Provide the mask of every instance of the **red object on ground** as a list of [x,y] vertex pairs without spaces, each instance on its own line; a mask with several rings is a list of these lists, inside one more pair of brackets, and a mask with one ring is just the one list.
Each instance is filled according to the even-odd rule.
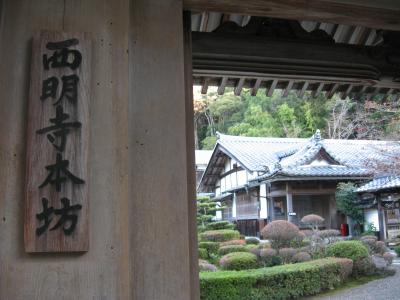
[[348,236],[348,230],[349,232],[348,228],[349,230],[348,224],[344,223],[343,222],[340,226],[340,231],[342,236]]

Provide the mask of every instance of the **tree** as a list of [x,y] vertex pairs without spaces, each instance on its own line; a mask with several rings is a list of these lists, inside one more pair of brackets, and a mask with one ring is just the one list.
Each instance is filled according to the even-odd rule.
[[338,184],[335,196],[336,198],[337,209],[343,213],[351,218],[356,224],[359,229],[361,226],[364,222],[364,217],[362,209],[358,207],[357,202],[357,195],[355,192],[356,188],[355,184],[351,182],[341,183]]
[[221,211],[226,208],[225,207],[214,201],[209,197],[198,197],[197,200],[197,221],[198,229],[200,230],[205,229],[208,224],[211,223],[216,214],[217,211]]

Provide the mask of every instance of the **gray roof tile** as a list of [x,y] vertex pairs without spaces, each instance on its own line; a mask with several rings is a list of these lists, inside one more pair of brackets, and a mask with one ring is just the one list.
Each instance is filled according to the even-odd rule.
[[380,190],[396,188],[400,188],[400,176],[383,176],[385,177],[380,177],[376,178],[369,182],[359,187],[356,191],[357,192],[374,192]]

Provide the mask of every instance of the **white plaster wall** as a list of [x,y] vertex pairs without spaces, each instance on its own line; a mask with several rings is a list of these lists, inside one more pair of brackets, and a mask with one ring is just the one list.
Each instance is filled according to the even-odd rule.
[[[365,223],[371,223],[372,223],[376,228],[378,232],[380,230],[378,214],[378,210],[376,209],[368,209],[364,211]],[[363,228],[367,229],[367,224],[365,224]]]
[[237,172],[238,184],[237,184],[238,186],[243,185],[247,183],[247,172],[246,170],[242,170]]
[[261,184],[260,187],[260,191],[259,195],[260,199],[260,218],[265,218],[265,220],[268,216],[267,201],[266,194],[266,184]]

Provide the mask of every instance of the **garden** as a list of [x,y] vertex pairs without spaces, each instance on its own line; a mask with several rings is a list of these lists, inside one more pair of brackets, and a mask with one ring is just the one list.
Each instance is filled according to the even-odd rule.
[[325,290],[333,289],[348,280],[362,276],[380,275],[384,276],[393,275],[395,271],[390,268],[394,255],[388,252],[384,242],[378,241],[374,235],[366,235],[352,239],[341,237],[338,230],[330,229],[319,230],[324,219],[317,215],[307,215],[301,219],[302,229],[288,221],[280,220],[270,222],[261,231],[263,239],[242,237],[233,224],[227,221],[212,222],[211,213],[219,209],[209,202],[205,200],[199,202],[199,210],[203,212],[198,215],[199,233],[199,259],[201,299],[213,300],[258,299],[288,299],[317,294]]

